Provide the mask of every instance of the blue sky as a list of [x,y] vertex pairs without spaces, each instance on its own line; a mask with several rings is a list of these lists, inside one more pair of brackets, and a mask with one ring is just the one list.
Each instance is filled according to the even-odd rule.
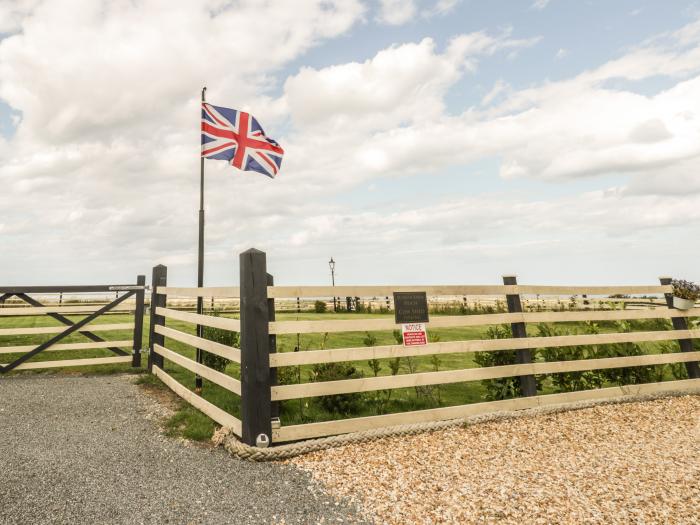
[[207,161],[207,285],[232,284],[237,276],[237,253],[253,245],[268,252],[270,268],[280,283],[325,283],[329,256],[337,260],[340,283],[429,283],[498,282],[502,273],[517,273],[523,283],[652,283],[662,273],[699,280],[696,244],[686,242],[700,234],[700,6],[695,2],[354,0],[279,2],[205,0],[171,8],[159,1],[106,0],[99,6],[69,0],[0,2],[0,201],[1,274],[7,283],[49,283],[127,280],[163,261],[175,282],[186,285],[194,282],[198,169],[197,97],[203,83],[209,87],[208,101],[252,112],[286,149],[282,173],[274,182],[214,161]]

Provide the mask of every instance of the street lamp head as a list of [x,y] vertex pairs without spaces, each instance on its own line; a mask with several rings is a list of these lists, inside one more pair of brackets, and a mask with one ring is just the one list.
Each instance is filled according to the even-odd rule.
[[336,264],[332,257],[331,258],[328,263],[331,270],[333,272],[335,268],[335,264]]

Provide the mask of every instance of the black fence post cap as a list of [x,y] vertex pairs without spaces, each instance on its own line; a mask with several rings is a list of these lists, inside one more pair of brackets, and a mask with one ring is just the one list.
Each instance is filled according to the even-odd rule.
[[265,254],[262,251],[255,248],[251,248],[241,253],[241,255],[248,254]]

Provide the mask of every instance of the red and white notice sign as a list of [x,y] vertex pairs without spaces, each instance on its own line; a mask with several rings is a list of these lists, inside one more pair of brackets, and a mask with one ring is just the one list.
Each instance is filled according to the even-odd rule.
[[410,346],[427,345],[427,331],[425,323],[407,323],[402,324],[403,346]]

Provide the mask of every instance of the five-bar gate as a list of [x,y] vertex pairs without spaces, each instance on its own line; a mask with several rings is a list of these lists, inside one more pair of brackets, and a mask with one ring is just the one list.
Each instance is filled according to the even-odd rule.
[[[32,345],[0,346],[0,355],[20,355],[7,363],[0,364],[0,373],[21,370],[122,363],[131,363],[133,367],[139,367],[141,362],[143,319],[144,314],[145,276],[138,276],[135,284],[78,286],[0,286],[0,318],[45,315],[59,322],[62,326],[18,327],[0,329],[0,336],[36,336],[44,334],[55,334],[44,342]],[[70,359],[50,361],[29,361],[44,351],[103,349],[110,350],[115,356],[109,357]],[[63,306],[63,297],[90,293],[115,294],[115,298],[102,304],[76,302]],[[118,311],[134,311],[134,323],[91,324],[99,318]],[[133,330],[133,338],[126,340],[108,340],[96,333]],[[79,334],[89,341],[60,343],[72,334]],[[57,295],[60,299],[58,304],[47,304],[44,298]],[[74,316],[87,313],[84,318],[76,321],[66,315]],[[27,307],[17,303],[17,299],[21,300]],[[129,299],[133,299],[133,304],[126,304]],[[14,304],[7,302],[16,297]]]

